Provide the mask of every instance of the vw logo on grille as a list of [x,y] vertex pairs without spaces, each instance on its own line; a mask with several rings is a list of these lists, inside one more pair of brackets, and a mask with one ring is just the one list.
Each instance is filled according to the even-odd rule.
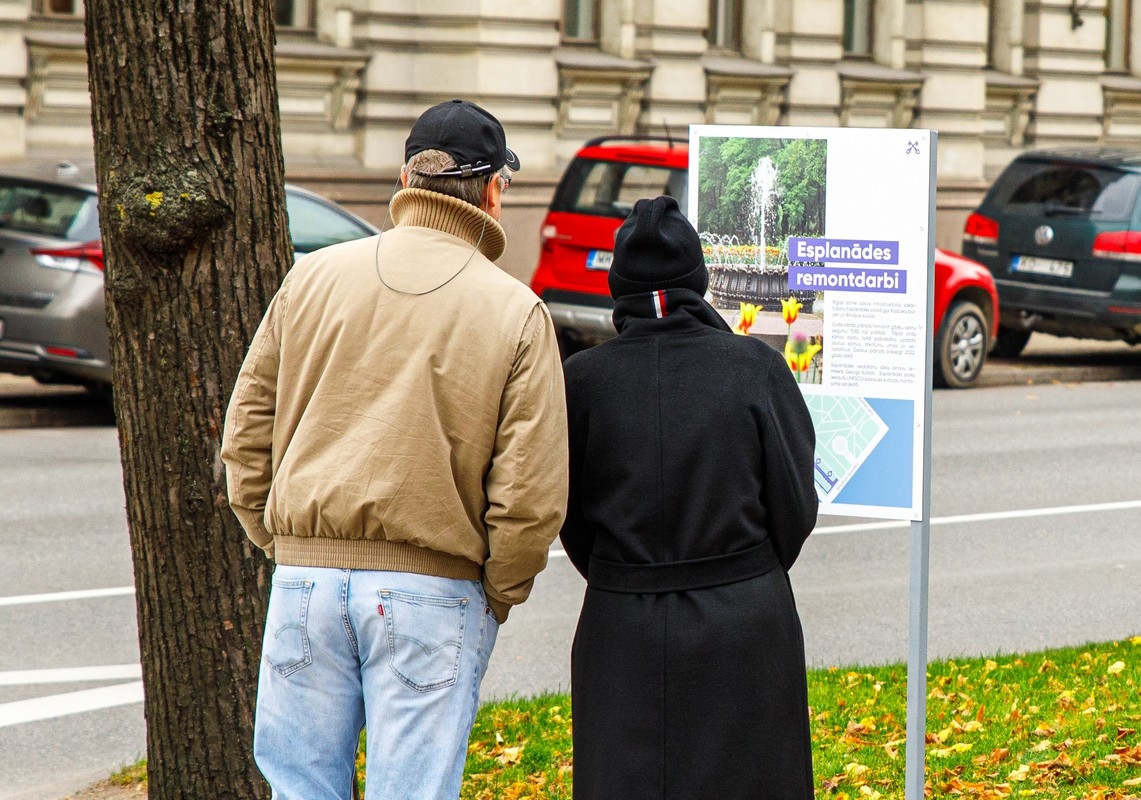
[[1034,240],[1038,245],[1043,246],[1050,244],[1053,240],[1054,236],[1054,231],[1049,225],[1042,225],[1035,229],[1034,234]]

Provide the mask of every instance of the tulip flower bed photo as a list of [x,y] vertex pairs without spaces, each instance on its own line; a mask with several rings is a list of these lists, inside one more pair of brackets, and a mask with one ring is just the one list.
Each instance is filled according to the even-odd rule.
[[[795,296],[791,295],[784,299],[780,299],[780,315],[786,327],[783,354],[787,364],[799,383],[822,383],[823,373],[822,337],[809,335],[800,331],[793,332],[793,326],[799,318],[804,305]],[[758,314],[762,313],[761,307],[756,304],[741,302],[737,320],[731,329],[739,335],[749,335],[757,320]]]
[[[1126,641],[1026,654],[931,662],[928,671],[926,770],[926,796],[994,799],[1031,797],[1091,800],[1141,800],[1141,638]],[[808,674],[817,798],[837,800],[871,800],[904,798],[906,694],[906,666],[812,670]],[[573,777],[572,713],[566,694],[488,704],[481,709],[470,742],[462,800],[570,800]]]

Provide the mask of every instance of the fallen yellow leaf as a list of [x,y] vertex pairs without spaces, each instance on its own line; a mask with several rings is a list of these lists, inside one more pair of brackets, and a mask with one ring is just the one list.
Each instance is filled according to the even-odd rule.
[[1130,779],[1123,781],[1123,786],[1141,786],[1141,777]]
[[506,747],[497,760],[502,764],[506,766],[517,764],[521,760],[522,747]]
[[1110,665],[1107,669],[1107,673],[1112,675],[1117,674],[1121,672],[1125,669],[1125,663],[1119,660]]
[[1030,768],[1028,764],[1020,764],[1019,768],[1008,775],[1008,780],[1012,782],[1021,782],[1028,779]]

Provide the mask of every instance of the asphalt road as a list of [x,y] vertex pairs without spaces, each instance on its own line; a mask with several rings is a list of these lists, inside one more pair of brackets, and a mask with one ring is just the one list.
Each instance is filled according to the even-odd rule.
[[[1015,651],[1141,634],[1141,541],[1136,520],[1141,501],[1141,381],[1141,351],[1107,345],[1076,353],[1070,342],[1052,354],[1035,341],[1018,363],[987,365],[985,386],[964,392],[940,391],[934,395],[930,657]],[[73,414],[82,426],[0,430],[0,640],[7,644],[0,652],[0,800],[56,800],[142,754],[145,729],[137,693],[137,645],[116,439],[107,411],[74,391],[54,391],[0,378],[0,421],[33,411],[65,424]],[[838,665],[904,661],[907,643],[908,535],[906,526],[875,521],[823,518],[792,574],[811,664]],[[503,628],[484,687],[485,698],[567,688],[570,643],[584,584],[556,549],[531,598]],[[82,699],[101,708],[74,714]],[[88,592],[68,598],[53,593]]]

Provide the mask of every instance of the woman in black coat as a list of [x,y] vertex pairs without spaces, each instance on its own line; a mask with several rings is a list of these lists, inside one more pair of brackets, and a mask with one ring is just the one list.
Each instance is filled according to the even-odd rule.
[[709,282],[697,234],[670,197],[639,201],[617,234],[610,280],[618,338],[569,358],[565,364],[570,430],[571,502],[561,537],[566,552],[588,583],[572,651],[572,700],[574,719],[574,795],[577,800],[809,799],[813,796],[804,648],[799,620],[787,574],[815,523],[818,503],[813,482],[814,431],[804,400],[782,356],[760,340],[733,334],[717,312],[702,299]]

